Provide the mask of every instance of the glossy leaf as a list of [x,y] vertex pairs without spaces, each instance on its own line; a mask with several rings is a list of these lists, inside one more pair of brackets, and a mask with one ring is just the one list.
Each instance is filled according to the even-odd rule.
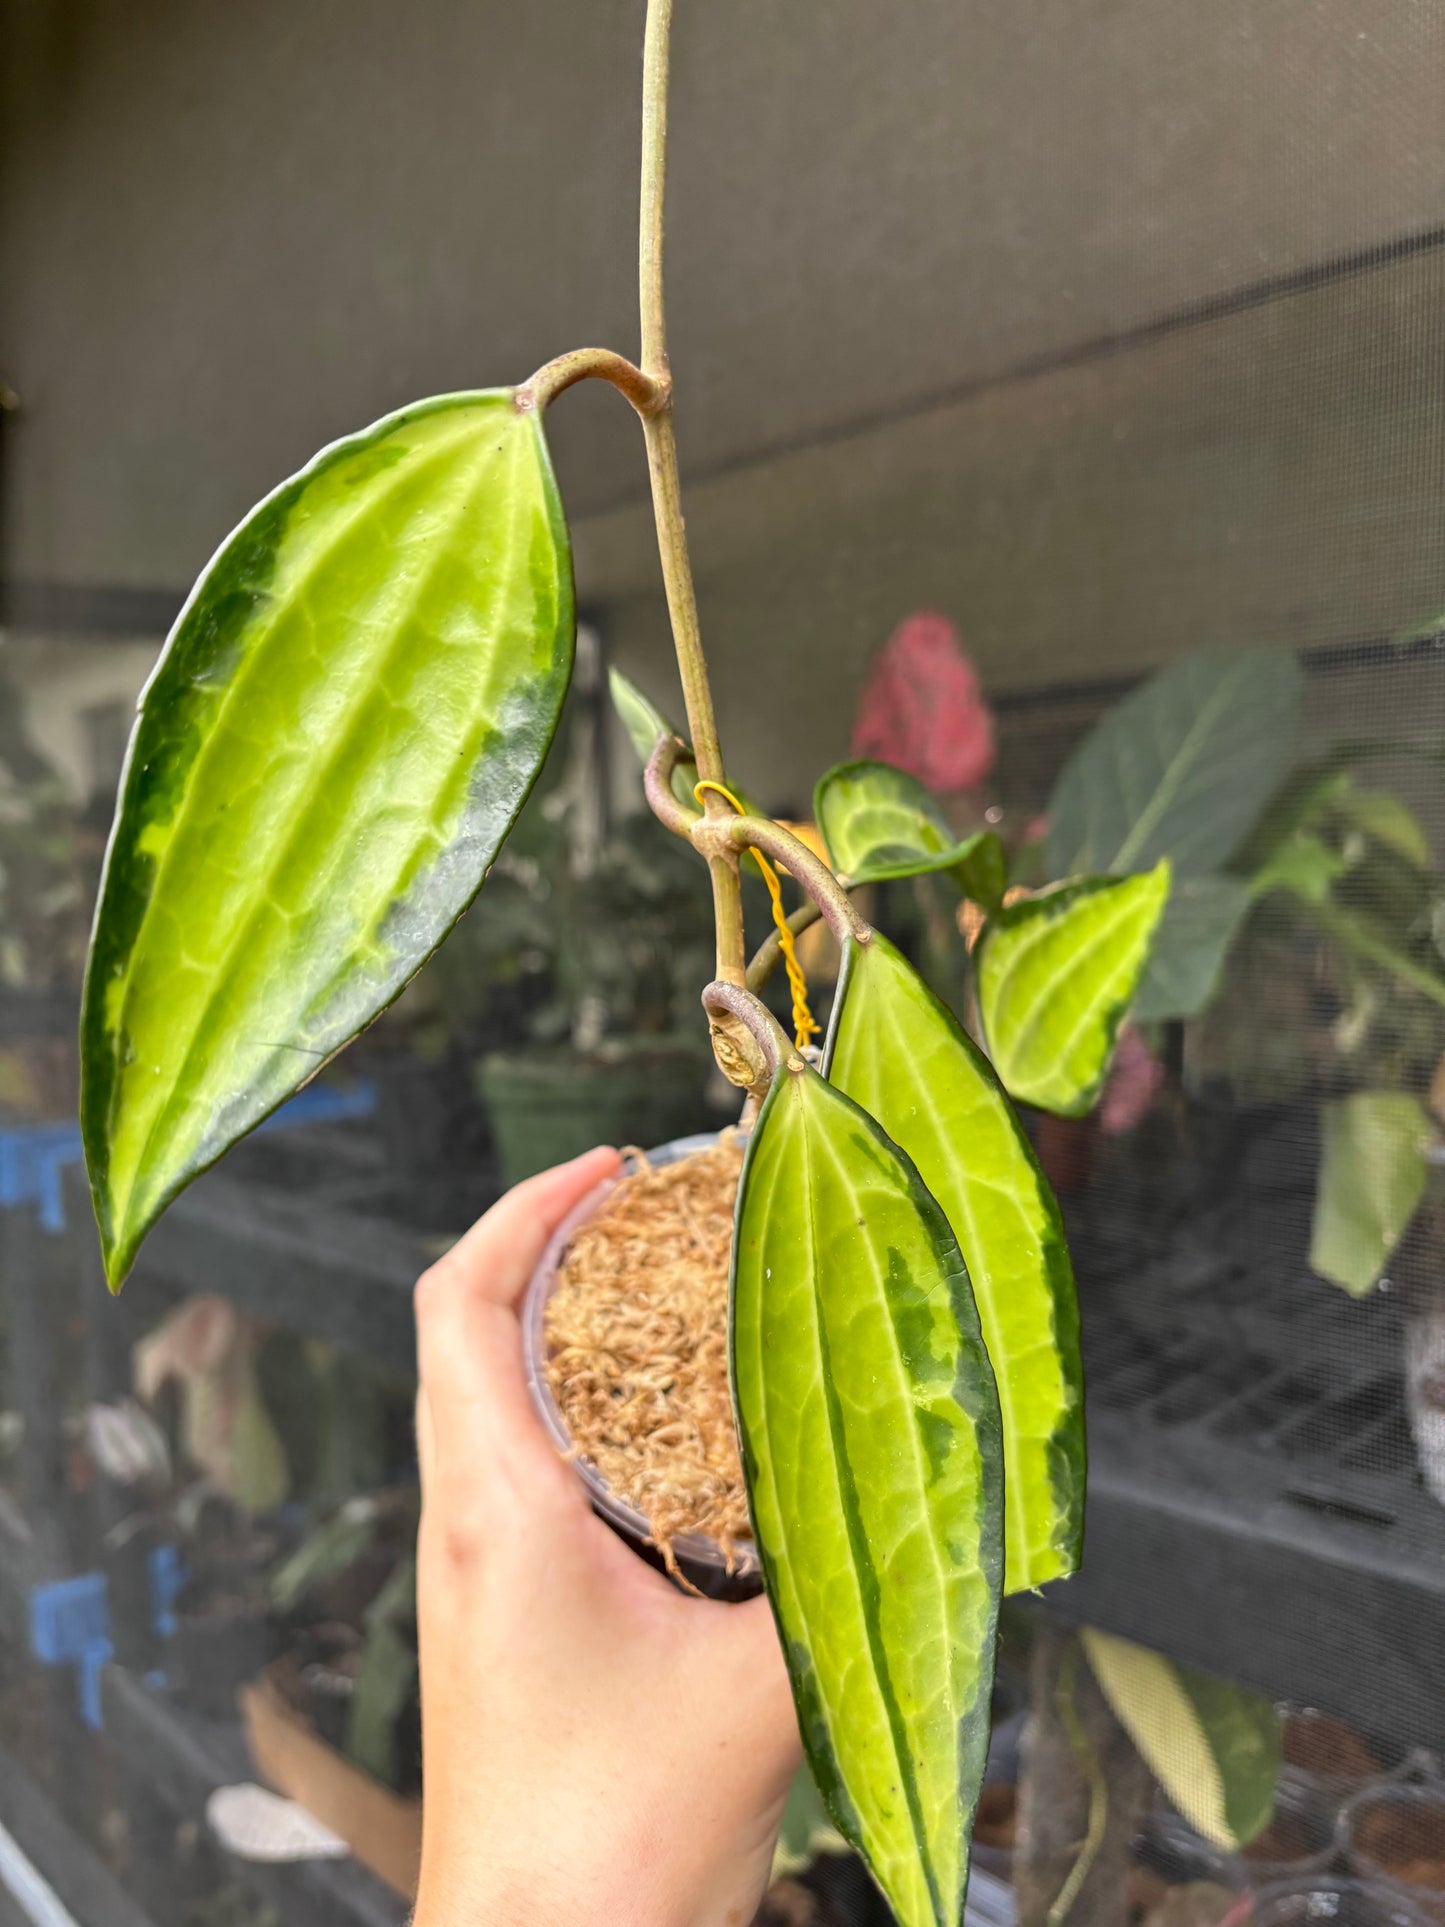
[[909,1162],[865,1113],[806,1066],[777,1075],[751,1139],[740,1188],[733,1265],[733,1385],[755,1532],[814,1777],[842,1833],[866,1858],[903,1927],[956,1927],[966,1886],[968,1834],[986,1755],[996,1613],[1003,1562],[1001,1452],[997,1398],[965,1269],[946,1219]]
[[[609,670],[609,689],[614,706],[626,729],[634,750],[644,768],[650,761],[660,735],[679,735],[678,730],[624,673],[614,667]],[[675,796],[688,808],[697,809],[694,787],[697,781],[696,764],[690,754],[679,759],[674,769],[670,786]]]
[[1299,724],[1304,676],[1292,655],[1257,650],[1196,654],[1156,674],[1107,714],[1076,749],[1060,775],[1048,804],[1050,865],[1054,875],[1137,872],[1167,857],[1180,874],[1201,874],[1220,868],[1234,852],[1291,766]]
[[1322,1146],[1308,1263],[1316,1273],[1359,1297],[1375,1285],[1423,1199],[1427,1178],[1426,1148],[1433,1134],[1427,1113],[1417,1098],[1401,1092],[1365,1092],[1324,1105],[1321,1115]]
[[1056,1200],[992,1066],[946,1008],[887,940],[877,933],[866,946],[850,945],[845,954],[826,1072],[832,1082],[863,1107],[905,1151],[950,1222],[967,1266],[1000,1399],[1005,1462],[1007,1592],[1033,1588],[1076,1569],[1081,1549],[1086,1461],[1078,1314],[1071,1264]]
[[1205,1837],[1229,1851],[1247,1844],[1270,1823],[1281,1760],[1280,1721],[1271,1701],[1216,1677],[1179,1667],[1151,1650],[1089,1628],[1080,1635],[1091,1667],[1108,1703],[1178,1811]]
[[978,994],[988,1053],[1008,1092],[1017,1099],[1069,1117],[1086,1114],[1101,1093],[1118,1030],[1139,984],[1170,889],[1170,867],[1165,863],[1141,877],[1079,879],[1014,903],[990,918],[977,950]]
[[815,816],[836,872],[856,884],[948,871],[965,894],[988,909],[1001,902],[1007,878],[1006,858],[999,838],[991,832],[980,832],[958,840],[929,791],[914,777],[886,763],[861,761],[839,765],[822,776],[815,790]]
[[1230,875],[1174,877],[1167,905],[1154,935],[1147,964],[1131,1008],[1133,1017],[1141,1023],[1187,1018],[1203,1012],[1217,992],[1227,951],[1249,908],[1254,891]]
[[225,543],[192,592],[144,695],[126,766],[89,963],[82,1019],[82,1128],[109,1278],[118,1287],[149,1225],[185,1185],[291,1094],[393,999],[473,898],[549,747],[571,669],[574,617],[568,537],[538,419],[515,410],[509,390],[448,396],[407,409],[328,449],[263,502]]

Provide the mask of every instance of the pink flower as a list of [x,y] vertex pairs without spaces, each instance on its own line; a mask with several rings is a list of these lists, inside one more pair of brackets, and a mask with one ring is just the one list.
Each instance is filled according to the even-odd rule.
[[887,761],[907,771],[931,789],[945,793],[980,787],[993,769],[995,754],[993,718],[981,696],[978,675],[961,647],[957,631],[947,616],[927,609],[911,615],[895,631],[878,657],[860,702],[852,740],[853,755]]

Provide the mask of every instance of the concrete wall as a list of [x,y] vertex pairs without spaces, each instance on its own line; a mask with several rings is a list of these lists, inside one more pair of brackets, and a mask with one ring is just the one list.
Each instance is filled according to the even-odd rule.
[[[717,667],[740,774],[755,783],[786,759],[823,762],[843,744],[862,666],[899,614],[930,601],[955,614],[996,686],[1135,667],[1214,638],[1333,640],[1386,629],[1433,596],[1440,569],[1439,257],[1429,253],[1050,374],[1033,367],[1185,307],[1445,223],[1445,25],[1427,0],[1222,0],[1207,8],[1145,0],[828,0],[680,1],[675,86],[670,289],[690,513]],[[305,0],[10,0],[0,221],[0,368],[24,402],[6,442],[5,567],[9,580],[179,592],[249,503],[325,441],[420,393],[520,377],[548,355],[586,339],[634,347],[633,237],[641,0]],[[611,394],[578,391],[556,409],[558,463],[578,529],[579,583],[628,666],[665,685],[665,643],[635,426]]]

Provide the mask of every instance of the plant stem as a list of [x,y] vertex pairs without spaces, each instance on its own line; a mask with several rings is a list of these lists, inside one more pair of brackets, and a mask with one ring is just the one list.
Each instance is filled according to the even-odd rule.
[[514,406],[520,412],[545,409],[561,392],[584,379],[604,379],[619,390],[644,420],[666,400],[666,388],[620,354],[601,348],[583,348],[566,353],[545,364],[515,391]]
[[801,1074],[807,1065],[768,1008],[744,988],[715,981],[704,989],[702,1003],[716,1029],[724,1027],[736,1044],[746,1037],[754,1050],[748,1054],[750,1077],[734,1075],[733,1082],[756,1090],[781,1070]]
[[690,840],[693,825],[702,819],[698,810],[686,808],[672,789],[673,773],[680,759],[686,753],[685,746],[675,737],[660,733],[644,772],[644,792],[652,812],[663,825],[677,835]]
[[1318,902],[1295,892],[1305,911],[1324,931],[1349,950],[1388,971],[1400,982],[1441,1006],[1445,1006],[1445,981],[1370,931],[1364,924],[1329,900]]
[[[661,566],[693,751],[700,778],[716,782],[725,780],[707,668],[703,651],[682,507],[665,322],[664,283],[664,227],[668,76],[673,0],[648,0],[644,55],[639,253],[639,284],[642,370],[657,386],[661,402],[643,416]],[[708,854],[715,911],[718,980],[741,985],[745,979],[745,951],[740,888],[735,854],[722,849]],[[727,813],[725,801],[708,791],[704,808],[709,817]]]
[[1078,1714],[1075,1696],[1078,1655],[1078,1640],[1071,1639],[1061,1661],[1056,1710],[1089,1788],[1088,1828],[1077,1859],[1047,1914],[1047,1927],[1063,1927],[1103,1844],[1108,1814],[1108,1788],[1102,1766],[1089,1741]]
[[673,0],[648,0],[643,59],[642,148],[639,239],[639,282],[642,365],[653,373],[667,374],[663,257],[669,64]]
[[692,840],[710,856],[719,845],[730,845],[736,851],[752,847],[784,867],[813,901],[840,945],[849,939],[866,945],[872,938],[872,929],[830,869],[800,840],[778,823],[755,815],[733,816],[718,822],[706,819],[693,825]]

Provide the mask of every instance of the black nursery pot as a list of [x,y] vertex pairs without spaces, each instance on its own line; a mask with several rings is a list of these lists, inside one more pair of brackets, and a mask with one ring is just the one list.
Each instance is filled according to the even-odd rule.
[[[546,1428],[561,1453],[571,1452],[573,1441],[551,1391],[546,1371],[545,1313],[564,1254],[578,1229],[597,1212],[619,1181],[609,1178],[584,1197],[553,1235],[528,1286],[523,1309],[523,1345],[528,1387]],[[735,1546],[731,1573],[720,1545],[705,1534],[680,1534],[672,1542],[678,1569],[695,1590],[712,1599],[735,1603],[756,1596],[762,1589],[761,1566],[752,1543]],[[644,1516],[610,1490],[595,1465],[580,1455],[572,1461],[596,1513],[646,1561],[660,1571],[665,1570]],[[663,1167],[717,1143],[716,1133],[682,1137],[646,1153],[652,1167]]]
[[235,1720],[238,1692],[260,1674],[274,1655],[274,1632],[263,1610],[224,1605],[203,1611],[179,1609],[168,1655],[168,1668],[195,1709],[208,1718],[222,1721]]

